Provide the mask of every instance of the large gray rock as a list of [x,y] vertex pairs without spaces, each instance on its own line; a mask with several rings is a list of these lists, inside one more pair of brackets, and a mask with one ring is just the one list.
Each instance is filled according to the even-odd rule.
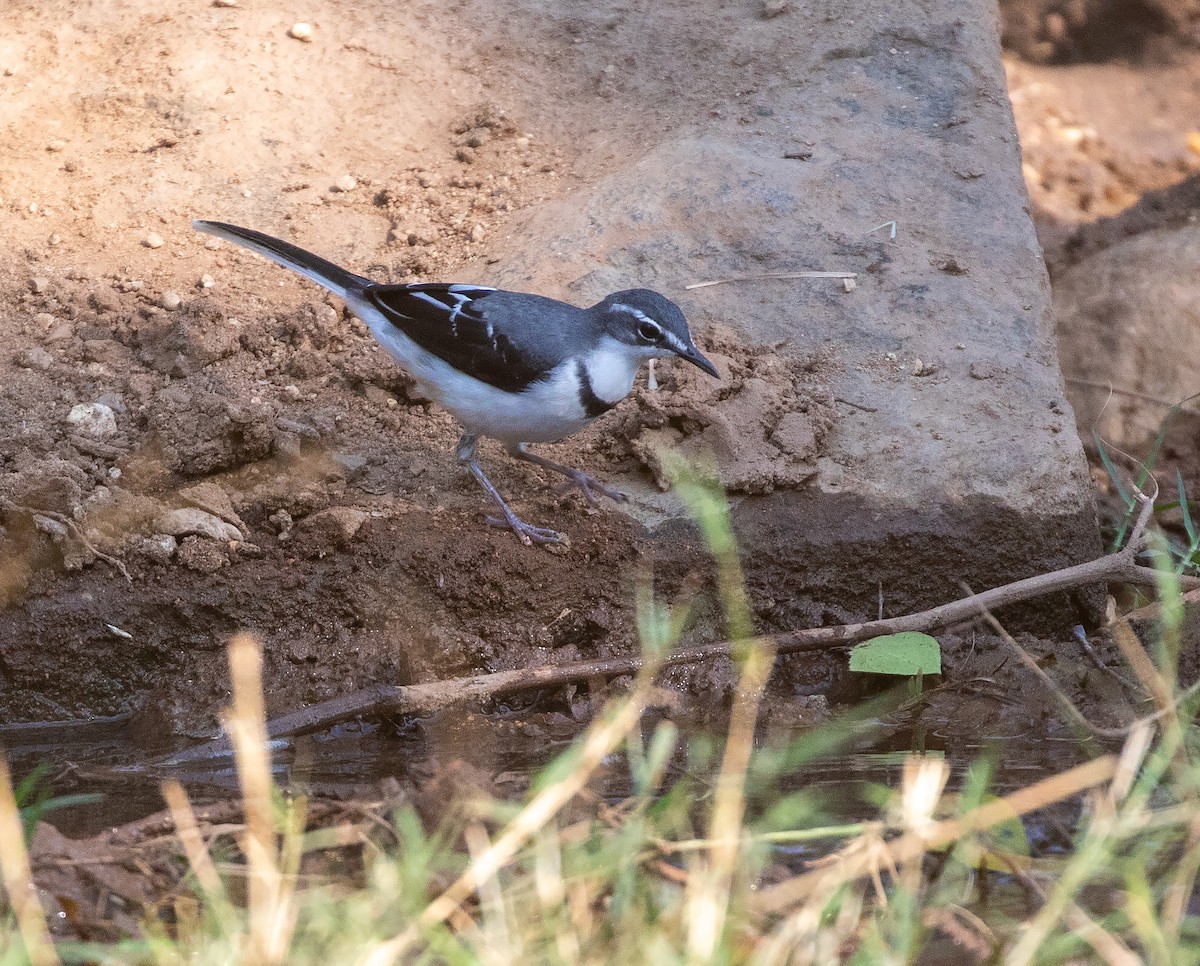
[[[538,208],[500,254],[499,282],[588,302],[623,286],[655,286],[678,300],[731,379],[721,395],[697,401],[690,417],[665,418],[651,393],[622,427],[653,470],[652,442],[711,443],[725,458],[725,482],[744,493],[734,514],[754,580],[788,593],[787,610],[809,607],[811,620],[825,619],[815,601],[836,599],[871,613],[881,588],[885,611],[960,594],[960,578],[980,587],[1092,557],[1100,550],[1087,471],[1058,368],[1046,272],[1028,212],[991,5],[908,1],[794,8],[767,20],[756,5],[689,2],[632,9],[509,0],[491,24],[520,24],[526,69],[488,77],[564,139],[592,151],[598,172],[564,200]],[[803,270],[856,272],[853,291],[835,279],[758,279],[687,290],[696,282]],[[577,86],[545,91],[533,65],[575,58]],[[596,130],[596,99],[624,101],[627,124]],[[645,521],[659,525],[673,505],[648,488],[638,493]],[[515,36],[497,25],[496,56],[508,65]],[[763,452],[783,454],[776,469],[746,470]],[[678,380],[694,396],[700,375]]]

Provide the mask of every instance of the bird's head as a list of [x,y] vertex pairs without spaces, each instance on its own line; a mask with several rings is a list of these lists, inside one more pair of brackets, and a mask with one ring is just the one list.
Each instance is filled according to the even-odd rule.
[[646,289],[632,289],[613,293],[590,310],[601,314],[607,333],[614,339],[632,348],[647,359],[677,356],[693,364],[713,376],[719,378],[718,370],[694,345],[685,316],[677,305],[659,293]]

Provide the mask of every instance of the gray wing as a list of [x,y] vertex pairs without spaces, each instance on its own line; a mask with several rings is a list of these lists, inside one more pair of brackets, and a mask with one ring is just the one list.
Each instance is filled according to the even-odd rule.
[[[427,283],[410,285],[370,285],[363,294],[393,326],[426,350],[461,371],[505,391],[518,392],[546,376],[562,360],[561,333],[556,326],[543,333],[533,320],[546,315],[542,303],[557,305],[550,300],[471,285]],[[563,304],[562,308],[576,312],[582,311]]]

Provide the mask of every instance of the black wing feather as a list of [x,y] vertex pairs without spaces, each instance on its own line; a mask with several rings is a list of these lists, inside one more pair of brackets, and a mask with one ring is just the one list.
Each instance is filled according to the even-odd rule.
[[363,293],[389,322],[424,349],[456,368],[488,384],[509,392],[519,392],[547,374],[543,365],[519,352],[510,339],[487,319],[488,297],[505,294],[493,289],[459,284],[417,284],[413,285],[371,285]]

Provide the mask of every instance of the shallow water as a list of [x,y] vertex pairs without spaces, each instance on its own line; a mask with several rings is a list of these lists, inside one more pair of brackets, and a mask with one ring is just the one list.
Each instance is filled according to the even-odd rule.
[[[520,797],[538,771],[566,748],[584,726],[562,714],[482,715],[462,711],[400,724],[351,722],[322,733],[274,742],[272,759],[275,783],[291,791],[349,800],[378,799],[380,780],[390,778],[417,788],[427,784],[446,766],[464,763],[490,779],[492,793],[505,797]],[[167,776],[182,781],[195,801],[226,799],[240,794],[233,757],[213,757],[170,768],[143,766],[151,757],[132,740],[127,717],[64,725],[0,727],[0,737],[17,781],[39,766],[46,773],[41,786],[47,795],[95,794],[100,801],[51,810],[45,819],[69,837],[82,838],[147,816],[164,808],[158,785]],[[974,745],[952,748],[903,731],[865,732],[840,751],[818,757],[775,778],[763,797],[772,799],[796,790],[810,792],[828,821],[843,822],[870,820],[880,816],[872,788],[900,786],[904,763],[915,747],[948,760],[951,767],[948,791],[955,791],[982,748]],[[1027,784],[1078,761],[1078,747],[1043,742],[1033,748],[1027,743],[1001,745],[991,786],[996,795]],[[612,755],[599,770],[593,788],[603,796],[617,802],[633,793],[630,771],[623,755]],[[1031,847],[1040,852],[1058,852],[1069,838],[1069,829],[1040,813],[1026,820]],[[684,774],[712,774],[710,765],[697,770],[682,739],[664,777],[667,784]],[[778,855],[787,865],[823,852],[825,844],[779,845]],[[803,741],[805,732],[799,730],[781,740]],[[648,719],[643,726],[647,737],[656,722]],[[752,809],[758,793],[751,787],[749,797]]]

